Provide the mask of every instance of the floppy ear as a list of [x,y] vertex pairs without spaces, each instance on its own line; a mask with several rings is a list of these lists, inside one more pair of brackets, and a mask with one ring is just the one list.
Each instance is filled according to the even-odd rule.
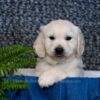
[[35,53],[40,57],[45,57],[45,51],[44,40],[44,36],[42,32],[40,32],[37,38],[34,43],[33,48],[35,48]]
[[80,29],[77,27],[77,32],[78,36],[77,43],[77,55],[78,57],[82,56],[82,55],[84,51],[85,43],[83,35]]

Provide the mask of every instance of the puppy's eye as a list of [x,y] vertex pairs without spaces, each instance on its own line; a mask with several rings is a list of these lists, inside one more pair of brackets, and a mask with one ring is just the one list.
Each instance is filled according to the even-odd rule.
[[65,39],[69,41],[70,40],[73,38],[71,36],[67,36]]
[[56,38],[54,36],[50,36],[49,38],[50,40],[54,40]]

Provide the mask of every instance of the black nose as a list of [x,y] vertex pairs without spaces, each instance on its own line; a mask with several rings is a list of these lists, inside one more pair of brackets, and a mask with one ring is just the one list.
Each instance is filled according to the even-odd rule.
[[55,50],[56,54],[60,54],[61,55],[64,51],[64,49],[62,47],[59,47],[55,48]]

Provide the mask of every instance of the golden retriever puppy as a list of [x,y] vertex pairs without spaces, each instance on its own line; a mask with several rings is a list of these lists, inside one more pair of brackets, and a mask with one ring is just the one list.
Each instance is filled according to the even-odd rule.
[[82,77],[84,72],[82,68],[83,67],[82,56],[84,49],[84,38],[80,29],[72,23],[70,21],[66,20],[54,20],[56,21],[52,21],[48,24],[44,26],[40,27],[40,31],[38,36],[35,42],[34,43],[33,47],[35,48],[35,51],[39,58],[36,66],[35,73],[39,78],[38,82],[41,87],[48,87],[59,81],[60,81],[65,78],[70,77]]

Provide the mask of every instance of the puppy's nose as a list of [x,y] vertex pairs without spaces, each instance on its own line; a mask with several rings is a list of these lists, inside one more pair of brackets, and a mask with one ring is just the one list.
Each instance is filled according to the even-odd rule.
[[62,47],[59,47],[55,48],[55,50],[56,54],[60,54],[61,55],[64,51],[64,49]]

